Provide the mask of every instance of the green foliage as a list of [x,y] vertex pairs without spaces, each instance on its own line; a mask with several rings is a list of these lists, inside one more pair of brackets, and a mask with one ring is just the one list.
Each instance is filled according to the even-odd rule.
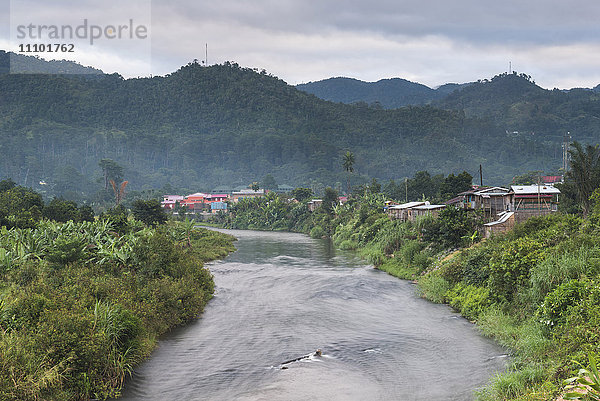
[[[126,377],[132,373],[133,367],[149,354],[159,335],[196,317],[213,294],[214,285],[211,274],[201,266],[204,261],[224,256],[233,249],[231,236],[194,228],[189,233],[183,225],[170,225],[159,230],[138,227],[130,233],[119,236],[105,219],[100,221],[62,224],[43,220],[36,229],[0,228],[0,262],[3,266],[0,275],[0,399],[102,399],[118,397]],[[191,246],[185,246],[178,239],[190,236]]]
[[568,309],[580,303],[587,296],[591,289],[590,283],[577,280],[571,280],[560,285],[546,296],[543,303],[539,308],[538,313],[543,323],[551,327],[560,324],[564,324],[567,316]]
[[570,158],[570,168],[566,175],[567,180],[572,181],[577,192],[577,197],[582,209],[584,217],[591,211],[591,196],[594,190],[600,186],[600,149],[598,145],[594,146],[590,145],[584,148],[580,143],[574,142],[569,150]]
[[596,401],[600,401],[600,374],[597,367],[595,358],[591,353],[589,356],[589,370],[582,367],[578,372],[578,375],[569,379],[565,380],[567,393],[562,397],[566,400],[576,400],[587,399]]
[[54,198],[51,202],[44,206],[42,213],[43,217],[52,220],[59,222],[66,222],[70,220],[79,221],[79,211],[76,203],[72,201],[67,201],[63,199]]
[[318,226],[313,227],[310,232],[310,237],[316,239],[317,239],[321,238],[325,236],[325,233],[322,227]]
[[438,303],[443,303],[447,301],[446,295],[452,287],[451,283],[444,278],[439,275],[434,273],[431,273],[424,276],[418,281],[419,291],[420,295],[425,298],[433,302]]
[[313,197],[313,193],[312,189],[308,188],[297,187],[290,194],[291,197],[301,202],[308,200]]
[[423,239],[433,243],[440,247],[447,248],[455,248],[459,247],[465,243],[465,238],[470,237],[477,228],[479,224],[479,220],[477,215],[464,209],[448,207],[442,210],[437,218],[425,221],[422,230]]
[[503,301],[511,301],[514,295],[520,288],[528,286],[531,269],[543,259],[543,244],[539,241],[526,238],[519,238],[506,244],[493,255],[490,261],[489,268],[490,272],[489,285],[490,291],[496,300]]
[[54,240],[54,245],[48,253],[46,258],[49,262],[60,265],[64,265],[81,260],[85,257],[85,252],[87,245],[84,240],[75,236],[72,237],[60,236]]
[[600,251],[597,247],[591,249],[582,247],[568,252],[553,252],[533,267],[531,271],[531,284],[530,295],[533,301],[537,303],[543,300],[546,295],[562,283],[565,283],[571,280],[597,276],[600,272]]
[[145,200],[139,199],[134,202],[132,208],[132,212],[135,219],[143,222],[148,226],[154,226],[163,224],[168,220],[166,213],[158,200]]
[[479,287],[458,283],[444,295],[449,304],[467,318],[472,320],[476,320],[480,314],[486,311],[488,307],[492,304],[489,294],[489,290],[483,287]]

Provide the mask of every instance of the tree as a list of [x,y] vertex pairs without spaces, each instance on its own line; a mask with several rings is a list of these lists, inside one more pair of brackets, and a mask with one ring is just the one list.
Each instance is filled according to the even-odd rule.
[[101,159],[99,163],[98,163],[102,170],[104,180],[104,184],[105,190],[108,190],[109,184],[111,180],[115,182],[117,186],[121,183],[122,179],[123,171],[123,167],[118,164],[112,159]]
[[167,220],[167,216],[159,201],[157,200],[146,200],[138,199],[133,203],[132,212],[136,220],[140,220],[149,226],[155,226],[160,224],[164,224]]
[[43,217],[47,219],[52,220],[59,222],[66,222],[70,220],[75,221],[79,221],[79,211],[77,205],[74,201],[68,201],[64,199],[60,198],[55,198],[44,207],[42,213]]
[[271,174],[267,174],[264,178],[261,184],[264,189],[269,190],[277,190],[278,186],[274,178]]
[[[354,172],[354,170],[353,166],[355,162],[354,154],[347,150],[343,157],[343,167],[348,174],[350,174]],[[348,176],[347,189],[348,193],[350,193],[350,176]]]
[[512,183],[514,185],[530,185],[537,184],[540,176],[542,172],[540,171],[530,171],[526,173],[521,175],[519,175],[514,177]]
[[472,180],[473,178],[468,172],[464,171],[457,175],[451,174],[446,177],[440,186],[441,199],[446,200],[453,198],[462,192],[470,190],[472,187]]
[[312,189],[308,188],[305,188],[300,187],[296,188],[290,193],[291,197],[295,198],[297,201],[301,202],[305,200],[309,199],[313,197],[313,193]]
[[570,164],[570,169],[566,175],[567,180],[572,181],[576,189],[577,197],[582,209],[584,217],[587,216],[591,208],[591,202],[590,197],[595,189],[600,186],[600,149],[598,145],[593,146],[589,145],[584,149],[582,145],[575,141],[568,150],[571,157]]
[[378,182],[376,178],[373,178],[371,182],[368,186],[369,192],[374,194],[382,192],[381,191],[381,184]]
[[323,198],[323,202],[321,207],[329,214],[331,215],[333,211],[333,209],[338,203],[338,194],[335,190],[330,187],[326,187],[324,195]]
[[400,186],[396,184],[394,180],[390,180],[387,184],[384,185],[383,189],[383,193],[389,198],[397,200],[404,200],[404,185]]
[[16,184],[11,178],[4,180],[0,181],[0,192],[8,191],[16,186]]
[[78,214],[78,220],[81,222],[87,221],[92,223],[95,219],[95,217],[93,209],[88,205],[82,205],[79,207]]
[[258,191],[260,187],[259,183],[257,182],[253,182],[250,187],[253,191]]

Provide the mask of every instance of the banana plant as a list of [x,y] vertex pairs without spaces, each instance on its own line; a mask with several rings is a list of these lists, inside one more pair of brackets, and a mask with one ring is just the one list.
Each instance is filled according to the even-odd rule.
[[566,380],[565,381],[567,393],[562,397],[566,400],[575,400],[590,399],[596,401],[600,401],[600,376],[594,356],[591,353],[589,356],[590,368],[589,370],[582,367],[579,371],[577,376],[571,378]]

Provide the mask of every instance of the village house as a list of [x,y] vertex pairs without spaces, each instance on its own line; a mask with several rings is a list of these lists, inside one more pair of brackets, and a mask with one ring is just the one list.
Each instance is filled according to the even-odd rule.
[[163,201],[161,201],[161,205],[164,209],[168,209],[170,210],[174,209],[175,206],[178,201],[181,204],[184,199],[184,196],[176,195],[164,195],[163,197]]
[[409,221],[415,221],[418,217],[423,216],[429,216],[437,218],[441,210],[442,210],[447,206],[444,204],[429,204],[429,202],[425,202],[425,204],[413,207],[414,208],[409,209]]
[[210,209],[211,213],[217,213],[220,211],[226,212],[228,209],[228,205],[226,202],[220,201],[215,201],[210,203]]
[[562,176],[542,176],[541,179],[543,184],[552,186],[556,184],[560,184],[564,183],[564,177]]
[[416,202],[410,202],[398,205],[391,205],[387,207],[387,212],[388,216],[392,219],[397,219],[403,221],[408,221],[411,208],[418,206],[424,205],[425,202],[414,201]]
[[[307,204],[309,211],[313,212],[324,203],[322,199],[312,199],[312,200],[307,203]],[[339,196],[338,199],[338,204],[341,205],[345,204],[348,200],[349,199],[345,196]]]
[[307,204],[309,211],[314,212],[318,207],[322,205],[323,201],[322,199],[312,199],[312,200],[307,203]]
[[390,205],[386,208],[388,216],[392,219],[397,219],[403,221],[415,221],[418,217],[427,215],[435,217],[439,216],[439,212],[447,206],[446,204],[438,205],[432,205],[427,201],[415,201],[397,205]]
[[558,199],[560,192],[558,188],[548,185],[519,185],[515,186],[511,186],[513,200],[512,201],[513,205],[512,209],[516,214],[516,222],[524,221],[534,216],[546,215],[557,211],[558,207]]
[[232,192],[232,199],[234,203],[240,202],[238,201],[242,199],[252,198],[256,198],[265,196],[265,190],[263,189],[254,190],[252,189],[243,189],[241,190]]
[[473,210],[483,210],[484,216],[487,218],[495,218],[500,212],[509,211],[511,210],[512,197],[511,192],[509,189],[501,187],[481,187],[460,193],[458,197],[451,200],[447,204],[451,202],[455,206],[461,208]]
[[515,212],[509,211],[505,211],[498,214],[498,220],[484,224],[484,234],[485,238],[489,238],[493,234],[501,234],[506,232],[510,230],[514,227],[515,223]]
[[498,219],[484,225],[485,233],[485,237],[488,238],[493,234],[503,233],[513,228],[515,224],[525,221],[532,217],[550,214],[558,210],[558,197],[560,193],[559,189],[549,185],[517,185],[511,187],[510,195],[511,201],[508,211],[498,214]]

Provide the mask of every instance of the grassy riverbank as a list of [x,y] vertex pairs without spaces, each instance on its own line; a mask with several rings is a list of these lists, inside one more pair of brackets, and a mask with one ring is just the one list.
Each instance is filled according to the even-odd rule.
[[66,223],[40,222],[36,228],[3,230],[0,234],[0,400],[72,400],[115,397],[119,396],[124,379],[140,361],[149,355],[160,335],[197,317],[213,294],[213,278],[203,263],[226,255],[233,250],[233,237],[180,223],[150,229],[134,219],[116,228],[109,221],[102,220],[94,222]]
[[303,204],[286,205],[280,201],[255,200],[238,210],[235,218],[229,221],[229,226],[240,228],[283,229],[308,233],[315,237],[330,236],[338,248],[356,250],[377,268],[403,279],[417,280],[421,296],[438,303],[446,303],[477,324],[483,334],[492,338],[512,350],[511,366],[476,395],[479,400],[552,400],[564,391],[563,380],[575,374],[580,364],[587,365],[589,355],[597,355],[600,350],[600,231],[600,210],[585,219],[571,215],[556,215],[531,219],[505,235],[479,242],[479,216],[448,208],[437,219],[423,218],[413,223],[392,221],[382,212],[384,199],[380,194],[367,194],[342,206],[323,208],[311,214]]

